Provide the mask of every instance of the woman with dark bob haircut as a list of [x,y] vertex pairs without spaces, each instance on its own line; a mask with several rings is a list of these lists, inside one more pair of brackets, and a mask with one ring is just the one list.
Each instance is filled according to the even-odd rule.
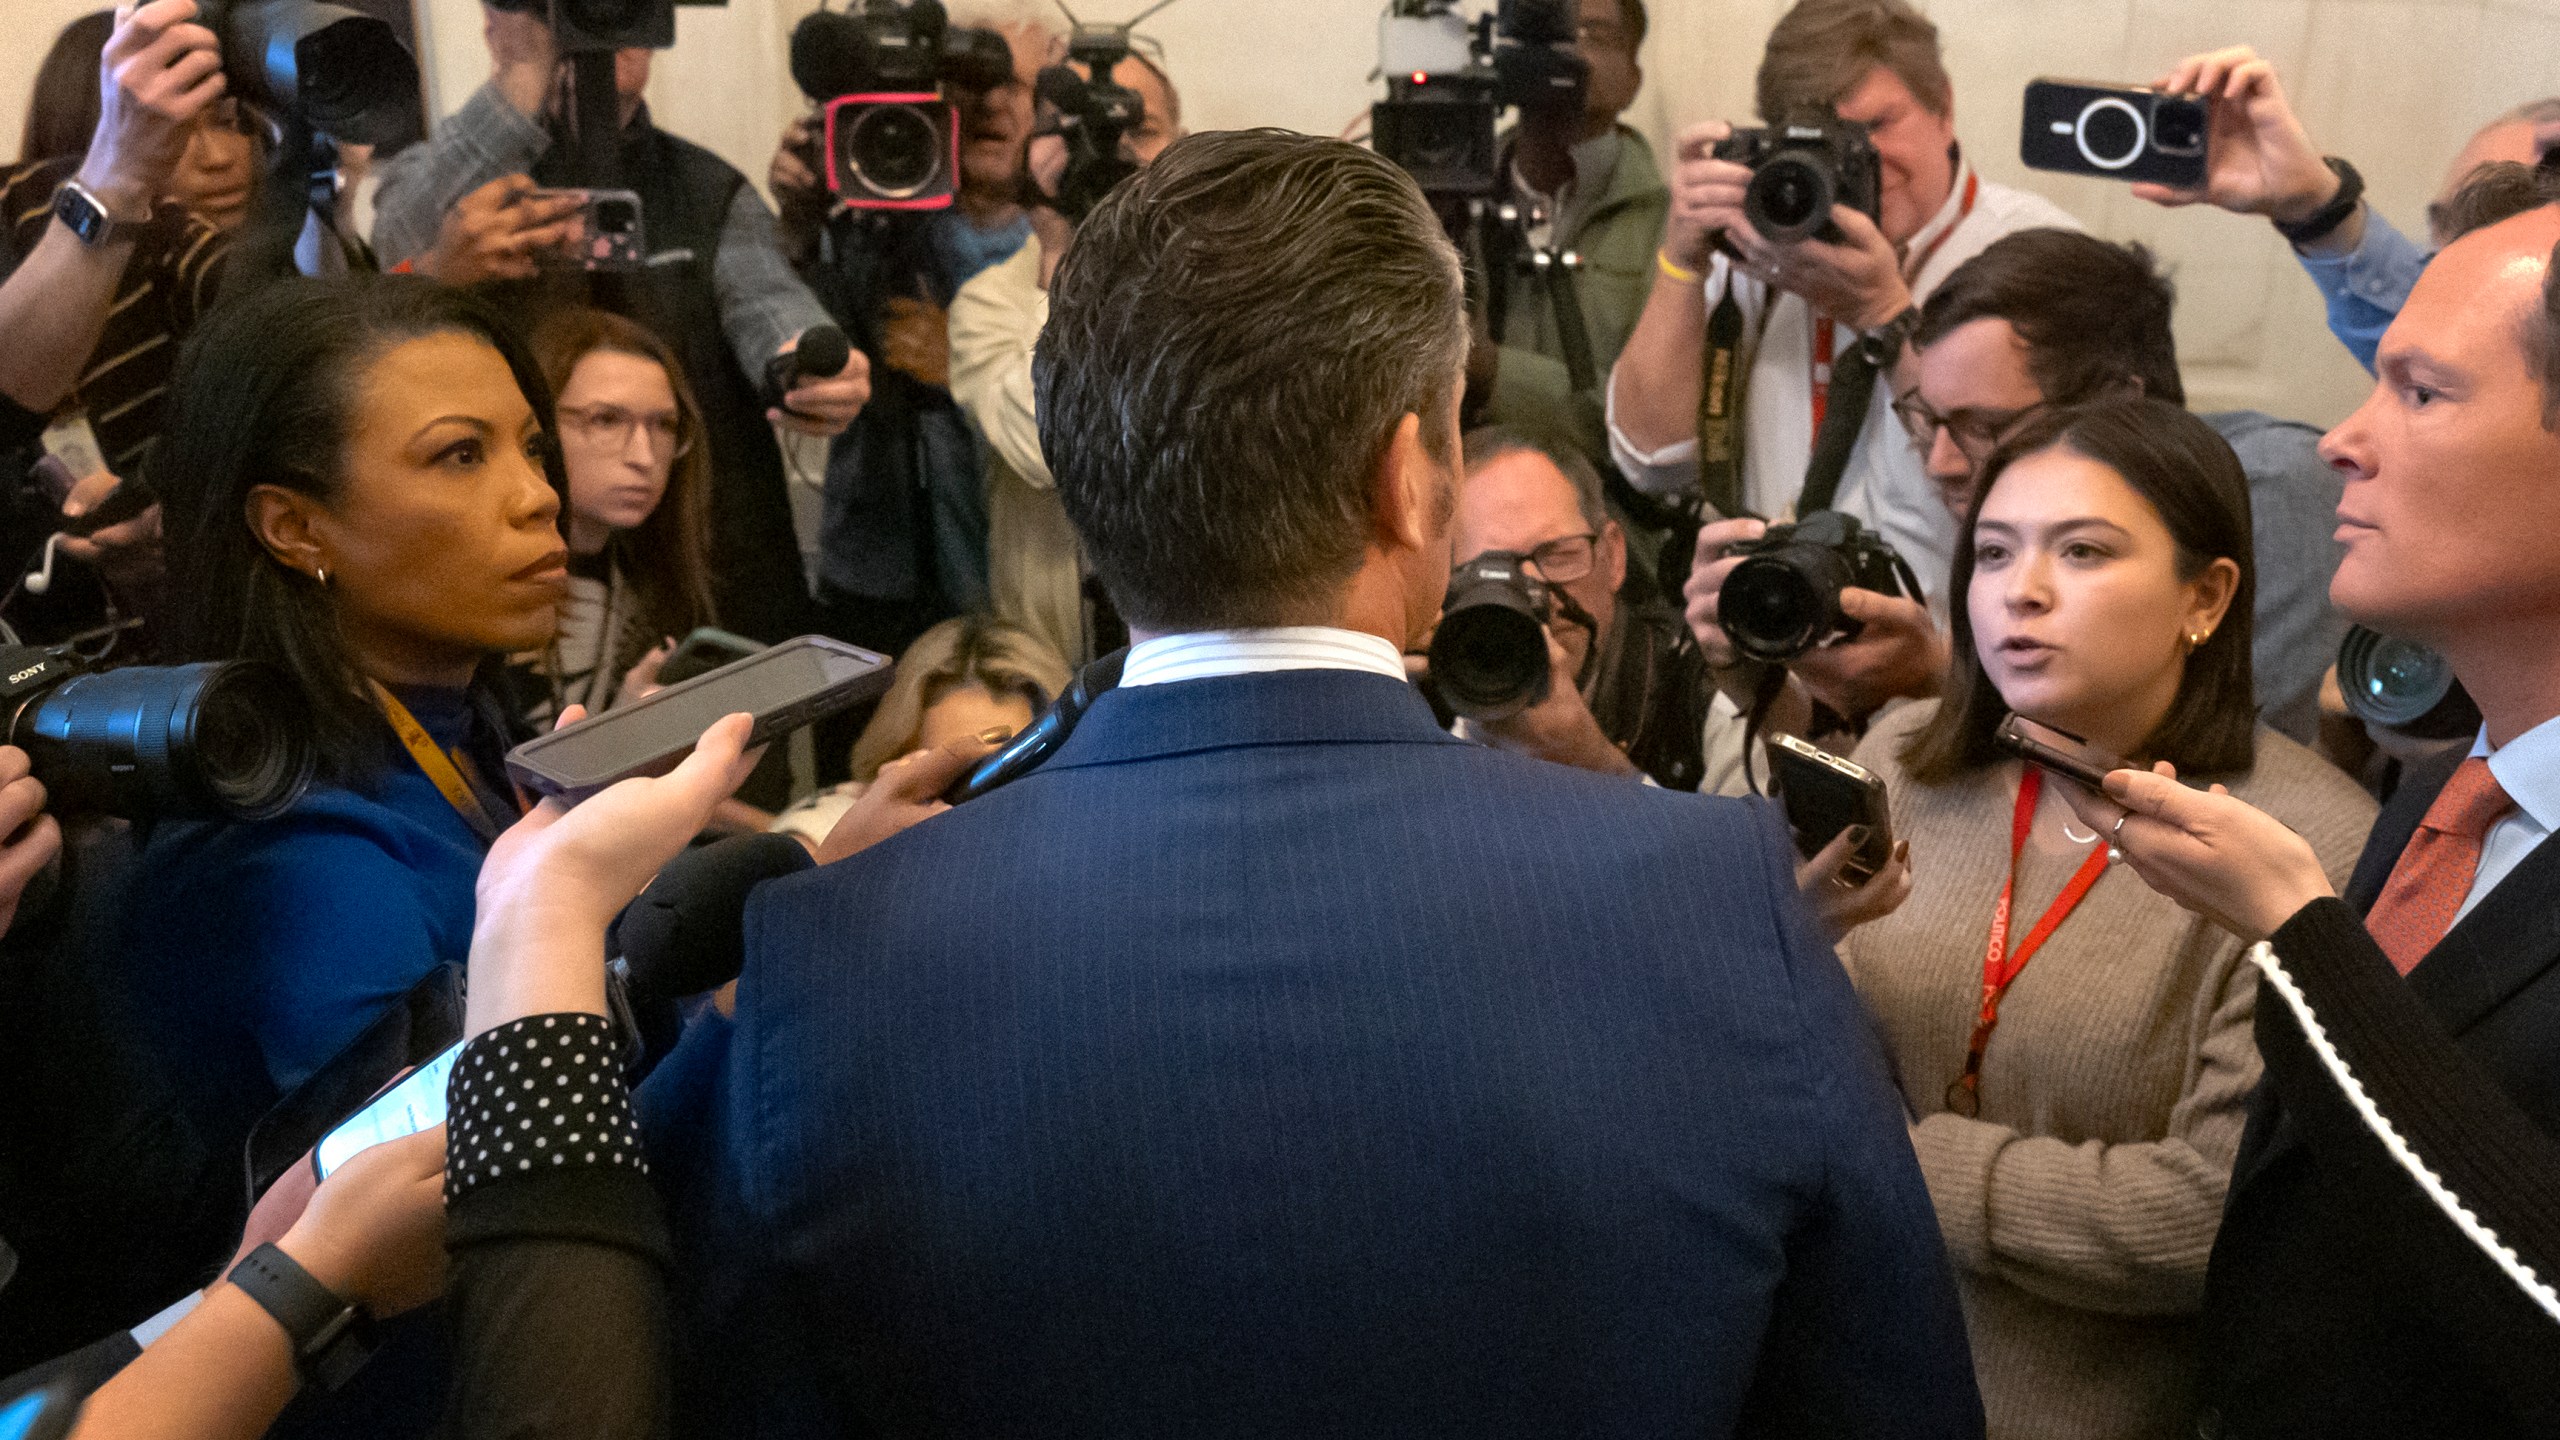
[[459,292],[406,276],[283,281],[215,312],[182,356],[169,422],[148,476],[165,504],[176,659],[272,661],[305,693],[314,714],[321,781],[290,811],[267,821],[162,823],[147,839],[132,888],[130,961],[152,1033],[215,1152],[233,1154],[254,1120],[437,966],[467,959],[477,874],[490,840],[519,813],[502,767],[511,723],[483,682],[504,656],[549,645],[567,580],[549,396],[537,366],[494,317]]
[[1991,1435],[2192,1436],[2193,1323],[2248,1096],[2260,1071],[2251,1028],[2257,976],[2237,942],[2120,871],[2105,835],[2081,829],[2060,792],[2069,782],[2005,759],[1992,737],[2012,711],[2136,761],[2174,760],[2181,773],[2216,778],[2306,835],[2334,880],[2350,871],[2374,812],[2364,792],[2309,752],[2257,724],[2251,689],[2252,538],[2246,477],[2230,449],[2203,421],[2158,400],[2120,399],[2030,419],[1987,463],[1948,580],[1954,665],[1940,698],[1884,715],[1854,756],[1888,784],[1894,833],[1913,844],[1908,897],[1898,910],[1847,935],[1840,954],[1877,1022],[1912,1118],[1911,1134],[1962,1288]]

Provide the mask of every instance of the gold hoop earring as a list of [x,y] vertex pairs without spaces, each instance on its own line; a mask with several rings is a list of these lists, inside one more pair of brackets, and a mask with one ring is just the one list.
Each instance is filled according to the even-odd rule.
[[2189,647],[2191,651],[2201,650],[2211,637],[2210,632],[2200,632],[2187,637]]
[[329,571],[324,567],[315,567],[314,576],[318,584],[325,589],[330,585]]

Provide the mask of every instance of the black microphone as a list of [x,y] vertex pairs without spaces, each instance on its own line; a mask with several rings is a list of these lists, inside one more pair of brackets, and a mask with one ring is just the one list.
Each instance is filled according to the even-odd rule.
[[863,29],[858,21],[846,15],[821,10],[807,16],[794,27],[789,46],[789,68],[796,84],[810,100],[822,105],[839,97],[876,88],[865,48]]
[[803,331],[794,350],[768,360],[763,380],[767,405],[783,407],[783,397],[805,378],[824,378],[840,374],[849,362],[852,348],[843,331],[831,323],[822,323]]
[[731,838],[688,850],[669,863],[643,893],[624,909],[608,932],[608,953],[618,954],[628,996],[634,1005],[692,996],[717,988],[738,977],[744,962],[743,915],[750,893],[763,882],[813,867],[810,851],[793,836],[769,833]]

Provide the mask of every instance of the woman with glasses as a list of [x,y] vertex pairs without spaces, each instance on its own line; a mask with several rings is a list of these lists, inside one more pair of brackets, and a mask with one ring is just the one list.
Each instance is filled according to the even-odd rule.
[[602,311],[579,307],[555,313],[538,326],[531,341],[535,358],[555,391],[568,498],[561,524],[569,549],[569,587],[556,640],[528,666],[537,676],[529,715],[540,722],[573,702],[596,712],[655,688],[657,671],[679,637],[713,621],[707,552],[710,473],[696,402],[669,347],[641,326]]

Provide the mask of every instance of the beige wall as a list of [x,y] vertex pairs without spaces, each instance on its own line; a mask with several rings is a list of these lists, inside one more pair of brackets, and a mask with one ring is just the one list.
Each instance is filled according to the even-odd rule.
[[[2512,104],[2560,91],[2560,0],[1926,0],[1943,27],[1957,86],[1959,131],[1987,174],[2049,194],[2102,234],[2150,243],[2174,266],[2183,296],[2178,320],[2191,390],[2199,406],[2251,406],[2328,424],[2358,402],[2368,381],[2326,335],[2316,295],[2266,226],[2208,212],[2168,212],[2138,203],[2110,183],[2025,174],[2015,162],[2018,97],[2037,74],[2144,80],[2184,53],[2247,40],[2278,61],[2317,141],[2360,165],[2383,212],[2414,233],[2446,163],[2476,125]],[[1361,119],[1373,92],[1377,0],[1183,0],[1145,27],[1164,44],[1193,129],[1269,124],[1333,135]],[[760,181],[773,138],[800,103],[783,58],[790,27],[815,0],[734,0],[724,9],[680,9],[678,47],[660,58],[650,97],[661,122],[718,150]],[[1649,83],[1631,119],[1658,140],[1689,119],[1746,115],[1759,46],[1786,0],[1653,0],[1654,34],[1646,50]],[[92,0],[0,0],[0,155],[14,155],[28,84],[50,34]],[[421,0],[426,68],[438,111],[455,106],[488,72],[474,0]],[[1133,12],[1139,0],[1069,0],[1091,20]],[[1032,8],[1037,0],[976,0],[980,9]]]

